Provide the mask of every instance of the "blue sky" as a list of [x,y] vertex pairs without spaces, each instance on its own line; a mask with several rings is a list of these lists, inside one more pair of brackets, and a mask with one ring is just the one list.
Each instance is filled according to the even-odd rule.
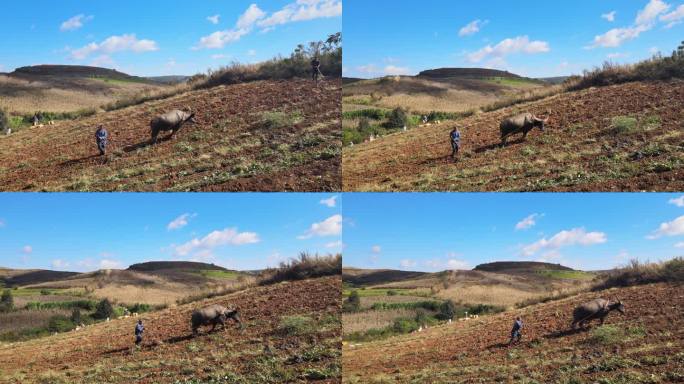
[[154,0],[138,1],[128,0],[106,1],[60,0],[58,4],[51,0],[8,1],[3,6],[3,14],[7,15],[0,24],[0,72],[9,72],[17,67],[39,64],[73,64],[92,65],[114,68],[133,75],[148,76],[176,74],[190,75],[236,61],[245,62],[263,61],[279,54],[288,55],[300,43],[323,40],[330,34],[342,31],[342,0],[224,0],[170,1]]
[[434,0],[412,1],[377,0],[345,0],[343,27],[345,37],[344,70],[345,76],[366,78],[400,74],[415,74],[424,69],[443,67],[487,67],[507,70],[530,77],[540,77],[577,74],[609,60],[620,63],[640,61],[659,51],[669,55],[684,38],[684,0],[603,0],[551,1],[532,0],[518,1],[498,0],[472,1]]
[[15,268],[37,268],[76,271],[88,271],[103,268],[124,268],[133,263],[154,260],[192,260],[215,263],[231,269],[247,270],[264,268],[296,256],[301,251],[317,252],[323,254],[340,252],[342,223],[340,197],[334,194],[258,193],[169,194],[165,193],[139,194],[132,193],[116,194],[54,194],[9,193],[0,195],[0,266]]
[[625,264],[631,259],[656,261],[684,255],[684,194],[633,193],[557,194],[533,193],[520,194],[510,193],[472,194],[464,193],[408,193],[404,194],[356,193],[343,195],[344,229],[344,266],[429,271],[452,269],[468,269],[485,262],[511,260],[547,261],[585,270],[606,269]]

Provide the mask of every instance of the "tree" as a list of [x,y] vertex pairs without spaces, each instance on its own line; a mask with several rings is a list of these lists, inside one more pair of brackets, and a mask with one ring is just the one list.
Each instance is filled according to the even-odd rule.
[[13,310],[14,309],[14,305],[13,298],[11,291],[9,289],[5,289],[0,299],[0,312],[9,312]]
[[391,111],[389,118],[388,123],[389,128],[402,128],[407,125],[408,121],[408,117],[406,111],[399,107],[398,107]]
[[9,116],[8,112],[4,109],[0,107],[0,131],[4,131],[8,129],[9,127]]
[[455,314],[455,306],[452,300],[447,300],[440,305],[440,312],[439,317],[443,319],[444,320],[448,320],[453,319],[453,318]]
[[80,309],[78,308],[74,308],[71,315],[71,321],[75,324],[81,324],[82,321],[81,316]]
[[110,302],[107,298],[105,298],[98,303],[94,315],[95,318],[103,319],[111,317],[114,313],[114,310]]
[[360,302],[360,297],[357,290],[353,290],[343,304],[343,311],[348,312],[356,312],[360,310],[361,303]]

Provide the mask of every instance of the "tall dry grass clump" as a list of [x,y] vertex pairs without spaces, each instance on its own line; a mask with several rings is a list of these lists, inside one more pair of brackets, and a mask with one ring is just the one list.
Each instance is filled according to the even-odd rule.
[[342,254],[321,256],[302,252],[298,258],[286,262],[282,262],[279,267],[266,269],[261,274],[259,284],[264,285],[271,284],[283,281],[300,280],[332,275],[341,275],[342,271]]
[[649,59],[633,64],[622,65],[610,62],[606,62],[601,66],[589,71],[585,71],[582,77],[573,77],[567,80],[564,84],[568,90],[578,90],[596,86],[605,86],[635,81],[662,80],[669,80],[677,78],[684,79],[684,41],[673,53],[671,56],[664,56],[657,54]]
[[662,282],[680,283],[684,282],[684,258],[678,257],[668,261],[659,263],[642,263],[636,260],[632,260],[626,267],[613,270],[614,271],[608,273],[602,281],[593,286],[592,290],[600,290],[615,287],[622,287]]

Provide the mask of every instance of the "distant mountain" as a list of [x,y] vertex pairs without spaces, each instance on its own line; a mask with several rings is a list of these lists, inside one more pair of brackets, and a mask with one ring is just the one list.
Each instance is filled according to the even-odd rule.
[[189,78],[190,80],[190,76],[178,75],[171,75],[169,76],[164,76],[146,77],[146,79],[156,82],[166,84],[172,85],[181,83],[186,82]]
[[343,85],[349,84],[360,81],[364,80],[365,79],[357,78],[343,77],[342,80]]
[[178,261],[151,261],[153,262],[148,262],[133,264],[128,267],[128,270],[143,272],[152,272],[160,270],[178,269],[181,270],[210,270],[229,271],[226,269],[217,265],[198,262]]
[[89,66],[67,65],[37,65],[18,68],[13,72],[8,75],[17,77],[36,76],[73,77],[92,78],[101,78],[126,81],[134,81],[147,82],[148,80],[144,78],[130,75],[111,69]]
[[513,272],[524,272],[550,270],[557,271],[561,270],[564,271],[572,271],[574,269],[563,266],[559,264],[555,264],[540,262],[516,261],[504,261],[502,262],[492,262],[478,265],[473,269],[477,271],[494,272],[499,272],[497,273],[506,272],[508,273]]
[[343,268],[343,282],[358,285],[368,285],[401,281],[418,278],[429,274],[428,273],[385,269],[373,270],[367,269],[347,268]]
[[523,78],[520,76],[506,71],[482,68],[440,68],[436,69],[431,69],[420,72],[417,76],[419,77],[439,79],[442,78],[487,78],[492,77],[515,78]]
[[541,78],[537,79],[551,84],[560,84],[562,83],[570,77],[571,76],[559,76],[555,77],[551,77]]

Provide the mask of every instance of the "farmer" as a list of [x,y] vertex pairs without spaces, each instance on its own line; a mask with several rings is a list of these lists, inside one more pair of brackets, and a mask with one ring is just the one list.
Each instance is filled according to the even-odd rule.
[[99,125],[97,130],[95,134],[96,142],[101,155],[105,155],[106,153],[106,149],[108,138],[108,131],[102,126],[104,125]]
[[312,71],[312,80],[316,81],[317,83],[319,75],[322,75],[320,68],[321,63],[318,57],[316,56],[312,59],[311,63]]
[[518,316],[515,321],[513,327],[511,331],[511,337],[509,343],[509,345],[513,344],[514,340],[516,341],[514,342],[520,342],[521,336],[521,332],[523,327],[523,323],[521,319],[522,318]]
[[452,152],[451,157],[454,159],[460,148],[460,143],[461,135],[460,130],[456,126],[450,133],[450,139],[452,148]]
[[135,335],[136,339],[135,343],[137,347],[138,346],[140,345],[142,341],[142,337],[144,330],[144,328],[142,320],[139,320],[135,328]]

